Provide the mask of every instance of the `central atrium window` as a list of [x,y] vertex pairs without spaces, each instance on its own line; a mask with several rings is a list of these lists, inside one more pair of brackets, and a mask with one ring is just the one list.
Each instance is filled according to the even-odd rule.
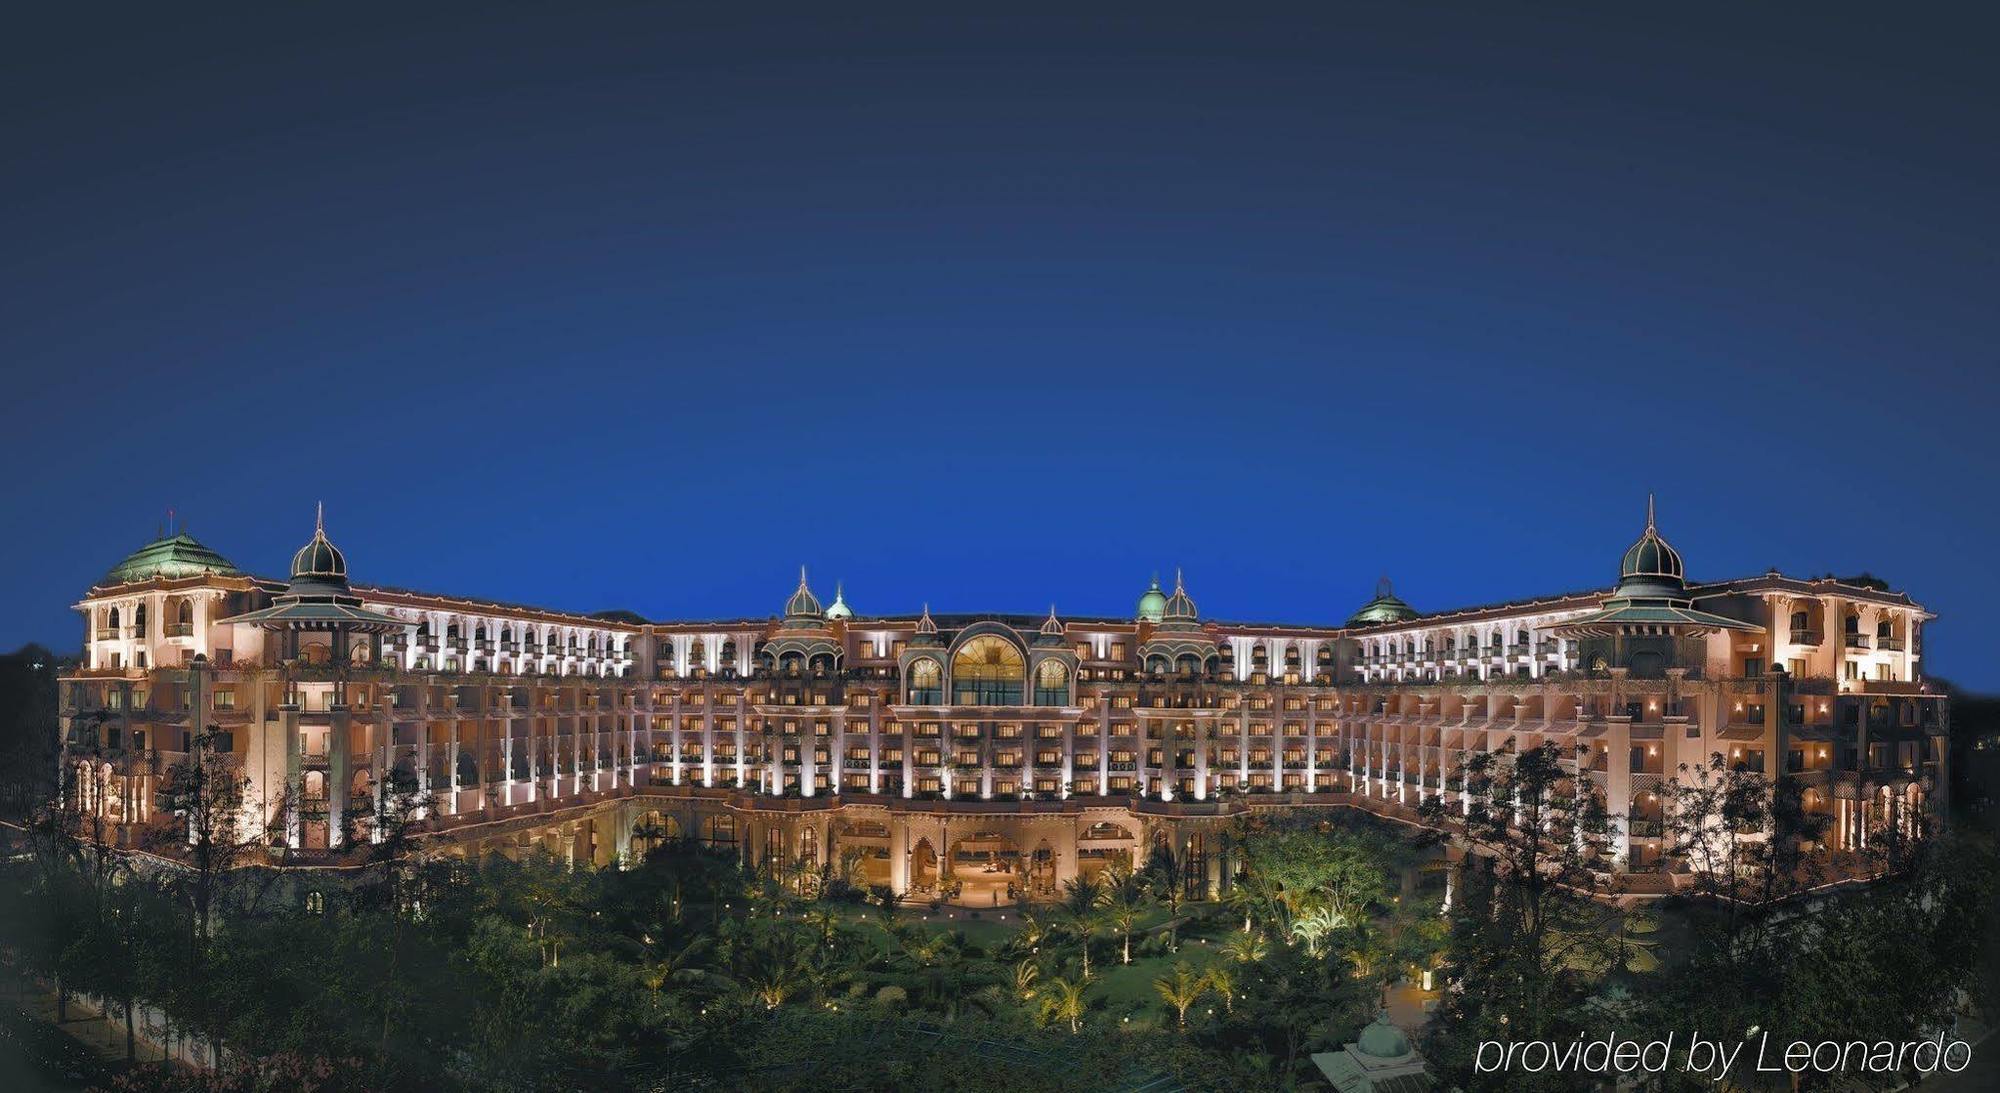
[[941,667],[937,661],[927,658],[913,661],[908,668],[909,703],[913,705],[940,705],[943,699]]
[[954,656],[952,667],[953,701],[955,705],[1020,705],[1023,699],[1025,668],[1021,652],[1012,644],[996,636],[979,636],[966,643]]
[[1034,704],[1040,706],[1064,706],[1068,700],[1068,671],[1060,661],[1045,660],[1037,668]]

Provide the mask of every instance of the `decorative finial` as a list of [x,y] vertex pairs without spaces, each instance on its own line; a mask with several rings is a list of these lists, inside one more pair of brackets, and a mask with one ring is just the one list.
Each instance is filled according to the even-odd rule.
[[1656,531],[1655,516],[1655,507],[1654,494],[1649,490],[1647,505],[1647,531]]
[[324,536],[324,508],[323,501],[317,502],[316,519],[316,534]]
[[1378,580],[1376,587],[1376,597],[1380,599],[1390,597],[1393,593],[1393,586],[1390,578],[1385,572]]
[[1181,567],[1176,566],[1176,592],[1184,592],[1184,587]]

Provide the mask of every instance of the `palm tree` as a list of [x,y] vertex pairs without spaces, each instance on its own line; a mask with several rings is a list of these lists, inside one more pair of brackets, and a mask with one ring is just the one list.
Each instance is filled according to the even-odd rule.
[[1030,907],[1020,914],[1021,926],[1016,935],[1018,941],[1032,950],[1036,948],[1054,932],[1056,927],[1056,912],[1038,907]]
[[1066,1020],[1073,1035],[1079,1032],[1082,1018],[1087,1008],[1084,996],[1084,982],[1057,977],[1048,982],[1046,991],[1042,995],[1041,1010],[1044,1020]]
[[893,935],[900,908],[899,899],[892,888],[888,886],[876,886],[870,889],[870,907],[877,925],[887,933]]
[[1177,938],[1178,912],[1185,895],[1183,869],[1170,843],[1155,847],[1148,860],[1145,871],[1150,880],[1149,886],[1155,898],[1166,905],[1168,912],[1168,949],[1178,952]]
[[802,985],[802,969],[787,946],[770,946],[756,949],[742,980],[751,993],[770,1010],[780,1005]]
[[1143,915],[1149,898],[1143,883],[1128,872],[1121,872],[1112,875],[1110,882],[1099,895],[1099,902],[1110,925],[1121,933],[1122,964],[1131,964],[1131,933]]
[[833,905],[822,900],[809,905],[802,913],[802,917],[818,932],[821,950],[830,946],[835,928],[840,920],[839,910]]
[[1319,953],[1319,943],[1334,931],[1349,924],[1345,915],[1326,905],[1310,909],[1293,920],[1291,933],[1293,937],[1304,942],[1309,956],[1317,957]]
[[1206,979],[1210,988],[1224,998],[1226,1011],[1233,1012],[1234,978],[1226,962],[1218,962],[1211,965],[1206,972]]
[[1255,874],[1246,874],[1237,878],[1223,898],[1226,904],[1243,916],[1243,933],[1249,933],[1253,927],[1253,918],[1268,911],[1277,901],[1277,894],[1269,881]]
[[1195,973],[1187,962],[1175,962],[1172,977],[1163,976],[1155,979],[1152,985],[1168,1006],[1176,1011],[1179,1028],[1184,1031],[1186,1027],[1186,1012],[1210,987],[1208,977]]
[[1071,933],[1081,941],[1082,955],[1082,979],[1086,981],[1090,978],[1089,967],[1090,944],[1102,922],[1102,913],[1098,903],[1100,888],[1095,879],[1087,876],[1079,876],[1065,883],[1061,907]]
[[1013,978],[1016,991],[1024,1001],[1032,999],[1035,993],[1034,985],[1040,973],[1040,966],[1033,959],[1024,959],[1015,965]]
[[1262,933],[1240,933],[1231,936],[1221,947],[1223,953],[1236,962],[1245,964],[1262,961],[1268,953],[1268,945]]

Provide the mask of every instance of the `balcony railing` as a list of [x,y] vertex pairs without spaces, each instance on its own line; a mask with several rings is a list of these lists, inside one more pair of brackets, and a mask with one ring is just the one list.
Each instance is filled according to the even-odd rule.
[[1845,635],[1845,644],[1847,648],[1858,649],[1866,649],[1871,647],[1871,636],[1863,634],[1850,633]]
[[1795,645],[1808,646],[1817,646],[1821,644],[1822,636],[1819,632],[1808,629],[1793,629],[1790,633],[1790,642]]
[[169,637],[187,637],[193,634],[193,624],[189,622],[171,622],[164,624],[164,636]]
[[1883,636],[1876,639],[1876,648],[1886,651],[1902,651],[1905,643],[1899,638]]

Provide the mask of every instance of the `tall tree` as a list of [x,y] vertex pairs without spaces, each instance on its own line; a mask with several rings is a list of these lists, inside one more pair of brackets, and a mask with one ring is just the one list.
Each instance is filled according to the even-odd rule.
[[[1610,946],[1600,929],[1607,913],[1592,902],[1605,862],[1602,845],[1610,826],[1589,775],[1578,770],[1572,753],[1552,742],[1520,750],[1511,738],[1500,749],[1468,756],[1457,771],[1465,802],[1455,809],[1440,796],[1427,801],[1422,810],[1428,824],[1449,829],[1469,847],[1467,895],[1455,908],[1449,949],[1459,985],[1445,995],[1426,1052],[1442,1073],[1468,1087],[1476,1085],[1470,1063],[1480,1040],[1560,1039],[1580,1026],[1582,1007],[1594,979],[1586,969],[1601,966],[1596,950]],[[1527,1088],[1545,1078],[1516,1075]]]

